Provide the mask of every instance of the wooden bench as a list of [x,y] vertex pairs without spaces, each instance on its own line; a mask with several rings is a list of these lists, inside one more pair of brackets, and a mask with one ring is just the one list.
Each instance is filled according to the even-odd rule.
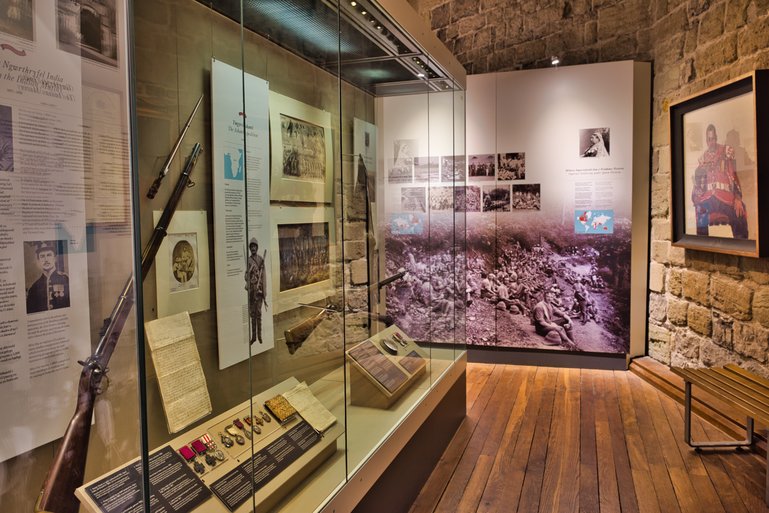
[[[684,407],[684,438],[687,444],[697,450],[704,447],[716,448],[723,447],[752,447],[755,441],[754,432],[754,419],[765,426],[769,426],[769,381],[731,363],[721,368],[679,368],[671,367],[671,371],[683,378],[685,386]],[[692,385],[696,385],[710,394],[722,399],[746,416],[746,438],[742,440],[695,442],[691,438]],[[769,449],[767,455],[767,470],[765,496],[765,502],[769,506]],[[769,429],[767,435],[769,439]]]

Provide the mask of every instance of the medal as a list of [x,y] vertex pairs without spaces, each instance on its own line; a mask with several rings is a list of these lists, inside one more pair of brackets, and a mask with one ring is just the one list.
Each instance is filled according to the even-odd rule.
[[231,424],[225,427],[225,431],[230,435],[234,437],[239,436],[238,432],[235,427]]
[[233,422],[234,425],[238,428],[242,430],[244,429],[244,426],[240,419],[236,418]]
[[265,422],[271,422],[272,419],[271,418],[267,412],[263,411],[260,411],[261,415]]
[[221,439],[222,444],[227,448],[231,448],[234,444],[232,439],[228,436],[220,432],[219,434]]
[[199,474],[203,474],[205,471],[205,466],[200,462],[196,460],[193,460],[193,470]]
[[252,428],[253,431],[258,435],[262,433],[262,432],[261,428],[257,425],[253,425]]
[[255,424],[260,426],[264,424],[264,420],[262,418],[255,415],[254,417],[253,415],[253,420]]
[[177,451],[180,453],[187,462],[194,460],[195,456],[195,454],[192,449],[188,446],[184,446]]
[[225,457],[225,456],[222,450],[216,449],[214,452],[214,456],[219,462],[224,461]]
[[245,440],[243,436],[239,435],[235,435],[235,440],[238,445],[243,445],[245,444]]
[[215,456],[209,453],[205,453],[205,460],[208,465],[212,467],[216,465],[216,460]]
[[199,439],[195,439],[190,445],[192,448],[197,454],[201,455],[205,454],[208,448],[206,444],[202,441]]

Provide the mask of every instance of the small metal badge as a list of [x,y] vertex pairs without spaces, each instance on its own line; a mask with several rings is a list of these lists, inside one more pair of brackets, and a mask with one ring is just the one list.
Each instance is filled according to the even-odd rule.
[[216,460],[215,456],[209,453],[205,453],[205,460],[208,465],[212,467],[216,465]]
[[235,435],[235,439],[236,443],[240,445],[244,445],[245,444],[245,440],[244,437],[238,434],[239,435]]
[[205,471],[205,466],[200,462],[194,459],[193,463],[193,467],[194,471],[202,475]]
[[267,412],[263,411],[259,412],[261,413],[262,419],[264,419],[264,421],[269,423],[272,420],[270,416]]
[[234,443],[232,439],[228,436],[220,432],[221,433],[219,433],[222,444],[227,448],[229,448],[233,447]]

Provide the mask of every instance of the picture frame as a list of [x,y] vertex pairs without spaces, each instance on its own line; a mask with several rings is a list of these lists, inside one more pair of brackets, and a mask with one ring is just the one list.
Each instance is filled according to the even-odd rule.
[[[334,293],[333,280],[333,271],[336,255],[335,220],[333,206],[313,207],[297,207],[280,205],[271,207],[271,282],[274,313],[277,314],[297,308],[301,304],[307,304],[327,299]],[[292,252],[292,248],[301,245],[302,250],[307,252],[309,239],[319,240],[325,238],[327,242],[326,248],[318,254],[316,245],[310,244],[310,253],[296,257],[296,261],[285,256]],[[293,272],[287,267],[293,263],[297,272]],[[319,260],[323,260],[323,265],[319,265]]]
[[759,202],[769,191],[767,180],[767,115],[769,111],[769,98],[767,92],[768,70],[757,70],[669,105],[671,176],[670,200],[672,245],[684,248],[752,257],[765,256],[769,227],[769,210],[760,208]]
[[271,201],[286,201],[316,203],[330,203],[332,199],[334,177],[333,138],[330,113],[303,103],[291,98],[271,91],[269,100],[270,108],[271,181],[270,196]]

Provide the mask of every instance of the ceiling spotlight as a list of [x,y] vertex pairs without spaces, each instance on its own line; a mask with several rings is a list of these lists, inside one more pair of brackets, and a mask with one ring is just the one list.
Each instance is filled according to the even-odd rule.
[[558,56],[553,55],[552,57],[551,55],[551,64],[552,66],[556,66],[560,64],[560,60]]
[[353,7],[357,6],[357,2],[353,0],[353,1],[350,2],[350,5]]
[[418,73],[416,76],[419,78],[424,78],[425,76],[425,74],[423,73]]
[[367,11],[363,10],[362,12],[361,10],[361,15],[365,16],[367,13]]

